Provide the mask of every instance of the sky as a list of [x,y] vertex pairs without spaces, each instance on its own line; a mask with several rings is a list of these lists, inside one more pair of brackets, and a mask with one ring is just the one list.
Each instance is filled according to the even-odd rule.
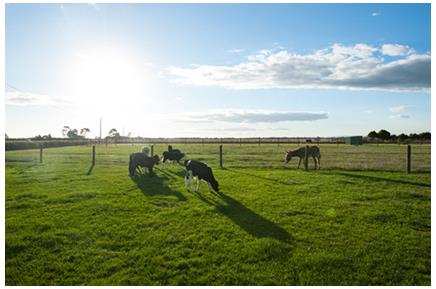
[[232,137],[333,136],[366,135],[373,130],[385,129],[395,134],[430,131],[431,122],[430,93],[431,55],[430,4],[6,4],[6,70],[6,132],[9,137],[28,137],[50,134],[61,138],[63,126],[79,129],[90,128],[89,137],[99,136],[99,118],[103,123],[103,137],[114,127],[123,135],[151,137]]

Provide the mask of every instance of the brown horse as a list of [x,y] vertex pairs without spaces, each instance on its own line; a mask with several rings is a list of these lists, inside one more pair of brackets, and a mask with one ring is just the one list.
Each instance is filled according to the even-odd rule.
[[[298,167],[299,168],[301,161],[305,156],[305,152],[306,148],[304,147],[299,148],[299,149],[291,151],[287,151],[285,161],[287,164],[290,160],[291,162],[292,157],[300,157]],[[310,146],[308,149],[308,157],[312,157],[314,161],[315,165],[315,169],[316,169],[318,164],[318,169],[320,169],[320,160],[321,156],[319,147],[317,146]]]

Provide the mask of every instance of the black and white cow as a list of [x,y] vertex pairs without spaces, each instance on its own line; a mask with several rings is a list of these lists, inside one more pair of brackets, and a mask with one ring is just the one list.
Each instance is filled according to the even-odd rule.
[[184,164],[186,168],[185,183],[185,188],[188,189],[189,184],[193,191],[193,177],[197,178],[197,187],[195,191],[199,190],[202,180],[206,182],[208,187],[208,191],[210,192],[210,185],[217,192],[219,192],[219,185],[214,176],[210,167],[206,164],[198,161],[192,160],[185,160]]

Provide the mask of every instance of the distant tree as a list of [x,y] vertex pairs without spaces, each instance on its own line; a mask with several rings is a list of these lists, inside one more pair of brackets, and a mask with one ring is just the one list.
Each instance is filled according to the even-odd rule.
[[371,131],[368,135],[368,137],[373,139],[378,138],[378,136],[377,132],[373,131]]
[[108,132],[108,136],[111,137],[116,138],[120,137],[120,134],[118,132],[115,128],[113,128]]
[[35,140],[41,140],[44,138],[40,135],[38,135],[32,138]]
[[84,137],[86,137],[86,134],[90,132],[90,129],[88,128],[82,128],[80,131],[80,135]]
[[9,137],[5,132],[5,139],[9,139]]
[[410,133],[412,134],[409,134],[409,138],[415,140],[419,139],[418,138],[418,134],[414,133]]
[[78,138],[81,136],[78,134],[78,130],[76,129],[71,129],[71,130],[67,132],[67,133],[68,138],[75,139],[73,138]]
[[417,136],[422,140],[430,140],[431,138],[431,133],[429,132],[424,132],[422,133],[421,133]]
[[386,130],[382,129],[377,133],[378,137],[379,138],[383,140],[387,140],[389,139],[391,134]]
[[401,142],[403,142],[408,139],[408,136],[406,134],[402,133],[398,136],[398,140]]
[[52,138],[51,134],[47,134],[49,135],[45,135],[41,138],[48,140]]
[[69,126],[64,126],[62,130],[62,134],[65,138],[66,137],[68,136],[68,132],[71,130]]

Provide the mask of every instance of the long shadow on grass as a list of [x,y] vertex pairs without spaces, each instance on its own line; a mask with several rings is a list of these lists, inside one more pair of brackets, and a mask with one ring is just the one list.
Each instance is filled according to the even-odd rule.
[[273,238],[280,241],[288,243],[292,242],[293,238],[288,232],[276,224],[268,220],[245,206],[237,200],[227,195],[222,192],[214,193],[217,197],[221,199],[224,203],[206,197],[200,193],[194,191],[193,194],[202,201],[210,205],[215,206],[218,211],[230,219],[249,234],[257,238]]
[[169,178],[166,176],[159,176],[155,174],[151,177],[146,174],[138,174],[140,175],[131,176],[132,181],[140,188],[144,195],[147,196],[163,195],[164,196],[174,196],[180,201],[187,201],[186,197],[181,193],[173,190],[168,187],[165,182]]
[[411,185],[426,187],[431,187],[431,185],[429,184],[417,182],[408,181],[402,180],[392,179],[380,177],[363,175],[359,174],[354,174],[346,172],[330,172],[326,173],[322,173],[322,174],[333,175],[338,175],[348,177],[356,178],[372,182],[388,182],[400,184]]
[[273,182],[279,184],[286,185],[286,186],[299,184],[301,183],[295,182],[285,182],[277,179],[269,178],[253,174],[245,172],[246,171],[241,170],[237,170],[226,168],[224,168],[222,169],[232,173],[240,175],[245,175],[259,179],[270,182]]
[[89,169],[87,173],[87,175],[91,175],[92,171],[94,167],[94,165],[92,164]]

